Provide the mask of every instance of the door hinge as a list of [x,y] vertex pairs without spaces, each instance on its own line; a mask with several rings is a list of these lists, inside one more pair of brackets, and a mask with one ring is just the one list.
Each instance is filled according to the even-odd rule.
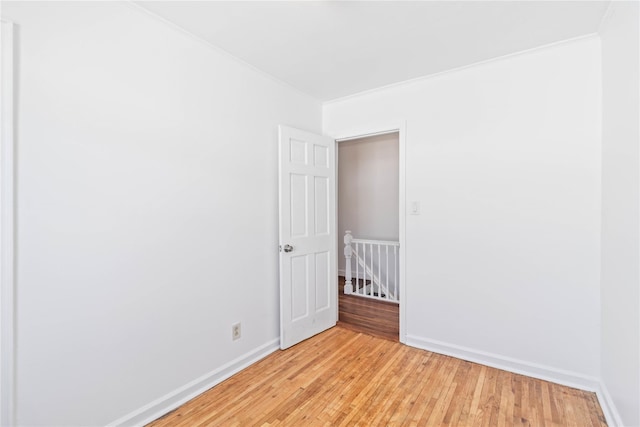
[[279,245],[279,252],[282,252],[282,245]]

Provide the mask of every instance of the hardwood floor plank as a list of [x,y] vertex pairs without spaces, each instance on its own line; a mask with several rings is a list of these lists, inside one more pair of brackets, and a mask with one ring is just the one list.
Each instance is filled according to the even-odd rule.
[[427,394],[424,395],[424,403],[418,405],[415,415],[409,419],[409,426],[417,426],[423,424],[430,418],[432,413],[438,402],[439,397],[443,394],[443,389],[447,386],[448,382],[452,378],[451,373],[456,367],[456,360],[452,358],[444,358],[436,375],[431,376],[431,385],[427,390]]
[[402,385],[409,383],[411,378],[416,376],[419,368],[422,366],[422,358],[417,358],[410,352],[406,350],[403,361],[395,366],[393,375],[395,376],[396,380],[393,385],[385,387],[385,393],[381,397],[380,410],[378,415],[372,419],[371,425],[388,425],[393,415],[403,400],[409,398],[411,394],[410,392],[398,393],[398,390],[405,387]]
[[456,399],[458,402],[455,409],[450,409],[450,413],[446,417],[450,417],[448,425],[453,427],[466,426],[468,422],[468,417],[472,401],[475,388],[477,384],[478,376],[477,372],[478,372],[481,366],[466,361],[468,368],[466,372],[466,377],[460,381],[462,387],[458,396]]
[[428,384],[427,374],[433,365],[432,358],[433,353],[428,352],[424,352],[420,359],[420,364],[416,370],[416,374],[410,378],[426,378],[422,381],[420,381],[416,384],[408,381],[404,383],[398,397],[399,402],[397,408],[391,415],[388,422],[388,426],[397,426],[404,425],[406,419],[410,419],[416,412],[419,405],[416,403],[422,401],[422,397]]
[[345,281],[344,277],[338,277],[339,309],[339,324],[345,328],[395,341],[399,341],[399,305],[395,303],[387,302],[350,295],[345,295],[343,290]]
[[454,380],[457,386],[454,398],[452,404],[450,404],[444,417],[442,425],[456,427],[460,425],[460,417],[464,411],[464,407],[470,404],[471,393],[476,384],[469,375],[474,364],[463,360]]
[[336,327],[284,351],[277,351],[152,423],[150,427],[185,426],[435,426],[555,426],[606,427],[603,414],[594,394],[406,346],[396,342],[340,327]]
[[592,422],[593,427],[606,427],[606,421],[599,405],[596,399],[589,399],[588,397],[584,400],[586,401],[588,410],[587,410]]

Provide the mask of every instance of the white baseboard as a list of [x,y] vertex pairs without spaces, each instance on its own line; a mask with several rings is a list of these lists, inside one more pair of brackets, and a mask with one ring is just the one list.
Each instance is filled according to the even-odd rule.
[[406,343],[407,345],[473,362],[511,372],[595,393],[609,427],[624,427],[619,413],[605,385],[599,379],[573,372],[511,358],[461,346],[415,336],[407,335]]
[[601,382],[596,392],[597,397],[608,425],[610,427],[623,427],[623,423],[615,405],[605,385]]
[[261,359],[279,349],[279,338],[267,343],[239,357],[217,369],[199,378],[124,416],[108,424],[108,426],[138,426],[145,425],[173,410],[190,400]]
[[424,338],[411,335],[407,335],[406,341],[407,345],[473,362],[503,370],[575,388],[596,393],[600,386],[600,381],[596,378],[577,373],[504,356],[434,340]]

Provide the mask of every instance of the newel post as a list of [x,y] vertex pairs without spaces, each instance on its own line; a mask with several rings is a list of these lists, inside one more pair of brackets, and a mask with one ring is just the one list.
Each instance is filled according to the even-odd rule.
[[352,278],[351,265],[352,249],[351,245],[353,238],[350,230],[347,230],[344,239],[344,254],[346,262],[345,265],[345,279],[344,294],[352,294],[353,292]]

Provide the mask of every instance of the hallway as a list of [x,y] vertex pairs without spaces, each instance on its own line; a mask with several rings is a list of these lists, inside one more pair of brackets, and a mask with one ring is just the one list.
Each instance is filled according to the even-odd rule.
[[345,277],[339,276],[338,281],[339,303],[339,310],[338,325],[356,332],[360,332],[394,341],[399,341],[399,305],[395,303],[381,301],[350,295],[345,295],[343,290],[345,281]]

